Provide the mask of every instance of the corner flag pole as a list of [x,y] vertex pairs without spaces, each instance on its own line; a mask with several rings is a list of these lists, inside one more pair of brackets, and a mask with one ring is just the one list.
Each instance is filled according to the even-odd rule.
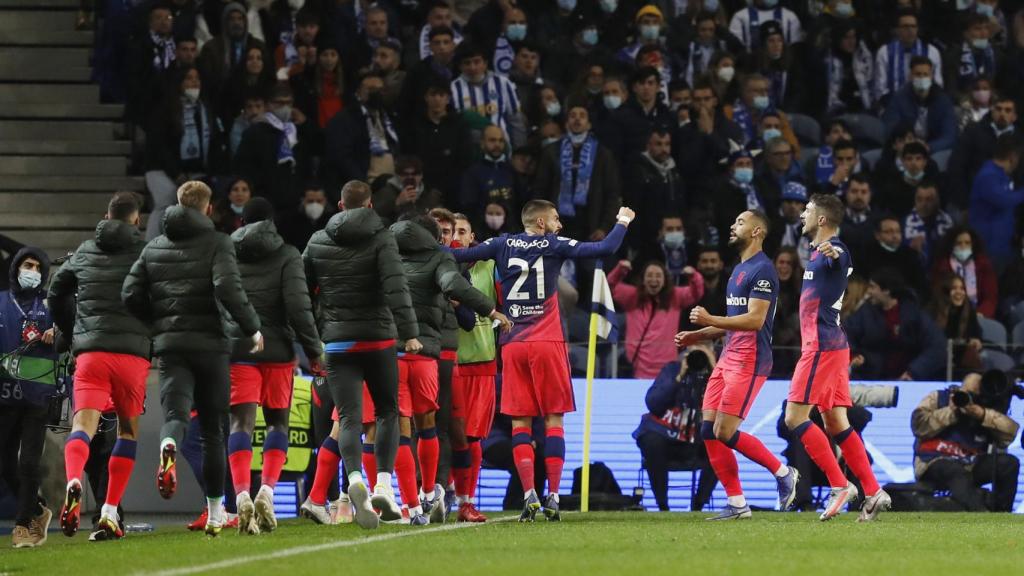
[[596,311],[592,311],[590,318],[589,329],[585,400],[583,434],[583,462],[581,484],[581,512],[589,512],[590,462],[593,386],[595,374],[598,315]]

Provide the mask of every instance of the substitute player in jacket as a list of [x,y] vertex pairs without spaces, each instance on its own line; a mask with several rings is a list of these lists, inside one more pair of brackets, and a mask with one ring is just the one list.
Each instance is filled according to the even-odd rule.
[[795,468],[785,466],[753,435],[738,431],[772,368],[771,336],[779,287],[779,281],[772,261],[763,253],[762,246],[768,231],[768,219],[761,211],[748,211],[739,214],[730,229],[729,244],[739,252],[741,261],[733,270],[727,286],[727,317],[715,316],[699,305],[691,311],[690,321],[703,329],[676,334],[676,346],[684,347],[701,341],[726,337],[724,349],[708,382],[704,398],[701,434],[704,439],[709,459],[728,496],[728,502],[720,514],[709,519],[722,520],[751,518],[751,511],[744,498],[734,449],[776,475],[780,509],[787,509],[795,496],[798,473]]
[[635,214],[628,208],[619,208],[617,223],[603,241],[582,243],[576,240],[557,236],[562,227],[556,205],[544,200],[530,200],[522,209],[522,219],[525,232],[520,234],[504,234],[471,248],[454,250],[456,261],[495,260],[495,275],[502,287],[503,310],[514,324],[511,332],[501,336],[503,370],[501,411],[513,419],[513,455],[525,493],[525,504],[520,522],[532,522],[542,505],[534,485],[534,449],[531,443],[531,424],[534,417],[543,416],[545,420],[545,465],[548,483],[548,494],[543,505],[545,516],[550,520],[559,521],[558,493],[565,453],[563,415],[575,410],[568,353],[564,339],[558,304],[557,281],[564,260],[576,258],[598,258],[612,255],[619,247]]
[[107,493],[92,540],[116,540],[124,535],[117,509],[135,464],[139,415],[143,412],[151,349],[149,327],[129,312],[121,299],[121,288],[130,270],[146,244],[139,230],[140,206],[133,192],[119,192],[110,200],[105,217],[96,227],[95,238],[82,243],[71,258],[57,271],[50,285],[48,300],[56,324],[64,334],[71,334],[71,348],[77,363],[74,379],[74,414],[71,433],[65,443],[66,497],[60,516],[60,524],[65,535],[73,537],[79,528],[82,500],[82,475],[90,454],[90,443],[97,430],[102,412],[107,411],[111,402],[118,418],[118,436],[108,463]]
[[[230,323],[228,333],[232,342],[231,369],[231,430],[228,440],[228,459],[235,490],[240,532],[253,534],[275,530],[277,523],[273,506],[273,493],[286,459],[289,442],[289,419],[296,361],[293,342],[297,340],[307,357],[314,372],[320,372],[321,343],[315,325],[301,256],[295,248],[284,243],[273,222],[273,206],[263,198],[255,198],[246,204],[243,214],[244,225],[231,235],[235,250],[243,287],[259,317],[264,338],[264,350],[257,355],[250,352],[251,344],[237,323]],[[262,455],[261,487],[254,499],[250,494],[252,443],[257,405],[261,406],[267,426]]]
[[828,437],[810,421],[811,408],[818,407],[827,432],[837,443],[849,468],[860,481],[866,496],[857,521],[873,521],[879,512],[890,507],[891,499],[880,487],[875,477],[862,440],[847,419],[847,408],[852,406],[849,384],[850,349],[845,331],[840,324],[840,314],[849,276],[854,270],[848,247],[838,238],[838,228],[844,217],[844,205],[835,195],[814,195],[801,215],[804,234],[812,237],[813,250],[804,273],[799,306],[801,333],[801,356],[795,369],[789,392],[785,420],[786,425],[803,444],[807,453],[828,478],[832,491],[819,520],[825,521],[840,513],[847,503],[857,498],[858,490],[847,479],[840,468]]
[[201,181],[188,181],[177,190],[179,205],[169,208],[164,215],[164,234],[154,239],[145,247],[126,278],[121,293],[122,299],[132,315],[152,325],[154,354],[159,358],[160,397],[165,419],[161,432],[161,457],[157,480],[161,497],[170,498],[176,490],[176,446],[184,439],[193,407],[197,410],[202,441],[203,471],[209,515],[204,529],[208,535],[217,536],[227,521],[223,501],[226,472],[226,456],[222,423],[227,419],[230,394],[229,356],[230,343],[224,328],[222,310],[237,323],[255,353],[263,350],[260,320],[243,290],[233,247],[227,236],[216,231],[210,218],[212,190]]

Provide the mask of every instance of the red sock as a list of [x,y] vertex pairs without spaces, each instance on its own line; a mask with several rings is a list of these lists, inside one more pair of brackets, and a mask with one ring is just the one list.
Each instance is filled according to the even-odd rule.
[[743,494],[738,472],[738,464],[733,450],[720,441],[712,439],[705,439],[704,441],[709,460],[719,480],[725,489],[727,496],[739,496]]
[[312,503],[318,505],[325,505],[329,487],[333,478],[337,478],[339,465],[341,458],[337,442],[329,436],[324,441],[317,453],[317,465],[313,485],[309,493],[309,498]]
[[525,493],[535,489],[535,481],[534,477],[535,465],[535,453],[534,448],[531,443],[531,432],[530,428],[523,427],[512,429],[513,453],[513,458],[516,467]]
[[793,431],[803,444],[808,455],[812,460],[825,474],[831,487],[838,488],[844,488],[848,485],[848,481],[839,466],[829,440],[822,430],[808,420],[799,426]]
[[775,455],[766,448],[761,441],[754,436],[737,430],[737,434],[733,437],[732,448],[742,454],[749,459],[769,470],[773,475],[782,465]]
[[482,465],[482,447],[479,440],[475,440],[469,444],[470,458],[470,478],[468,495],[471,499],[475,497]]
[[401,500],[409,509],[419,506],[419,496],[416,478],[416,464],[412,452],[409,438],[401,437],[400,443],[395,462],[394,470],[397,477]]
[[548,485],[548,494],[556,494],[559,492],[560,481],[564,465],[565,454],[564,431],[563,427],[554,427],[547,429],[545,443],[545,468]]
[[110,506],[118,507],[128,484],[135,462],[137,442],[133,440],[118,439],[113,447],[112,454],[108,462],[108,483],[105,503]]
[[368,480],[370,491],[375,490],[377,470],[375,452],[375,445],[364,443],[362,453],[362,463],[367,480]]
[[288,436],[284,433],[278,430],[272,430],[267,433],[264,443],[263,452],[263,464],[261,474],[262,484],[268,486],[272,489],[275,488],[286,460],[288,448]]
[[234,488],[236,494],[250,491],[252,451],[251,436],[244,432],[234,432],[229,435],[228,442],[228,461]]
[[440,449],[439,441],[437,437],[436,428],[426,428],[418,432],[418,441],[417,450],[420,467],[422,491],[427,494],[432,494],[436,483],[436,480]]
[[89,457],[91,440],[85,432],[81,431],[77,431],[70,434],[66,441],[64,453],[65,459],[66,475],[69,482],[74,479],[81,481],[82,474],[86,463]]
[[860,481],[866,496],[874,496],[880,488],[872,469],[867,453],[860,435],[851,427],[839,434],[836,438],[848,466],[853,473]]

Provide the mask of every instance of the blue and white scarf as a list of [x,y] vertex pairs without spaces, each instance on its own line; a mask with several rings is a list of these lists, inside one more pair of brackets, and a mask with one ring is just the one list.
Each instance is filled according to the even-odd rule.
[[150,30],[150,36],[154,46],[152,63],[154,68],[160,70],[167,70],[176,58],[176,45],[173,36],[165,39]]
[[595,137],[588,134],[580,150],[578,165],[573,165],[574,147],[568,135],[563,138],[560,145],[560,160],[561,182],[558,206],[560,214],[567,217],[575,217],[577,206],[583,206],[587,203],[592,173],[594,167],[598,145]]
[[[748,7],[749,23],[746,31],[749,35],[749,43],[747,43],[748,50],[754,51],[760,48],[760,10],[754,6]],[[766,21],[775,21],[779,23],[780,27],[783,26],[784,20],[783,9],[780,5],[774,9],[772,19]],[[790,29],[790,24],[786,22],[784,37],[787,43],[791,41]]]
[[756,210],[765,211],[765,207],[752,183],[742,183],[732,178],[731,183],[744,193],[746,202],[747,210]]
[[277,160],[278,164],[289,163],[295,164],[293,148],[298,143],[297,129],[294,123],[290,122],[283,122],[271,112],[264,113],[264,120],[280,132],[278,140]]
[[498,37],[496,42],[493,60],[493,68],[495,72],[506,75],[511,71],[514,58],[514,49],[504,34]]
[[909,63],[913,56],[928,56],[928,47],[919,38],[909,50],[905,50],[899,41],[892,41],[887,47],[888,58],[887,93],[894,93],[906,83],[909,75]]
[[960,56],[960,61],[958,75],[958,83],[961,88],[965,89],[969,88],[970,83],[976,78],[982,76],[989,77],[993,77],[995,73],[995,57],[994,52],[991,46],[983,50],[976,52],[971,45],[965,42],[962,46]]
[[756,128],[753,117],[742,100],[737,100],[733,109],[733,122],[738,125],[743,132],[745,138],[743,144],[746,145],[756,138]]
[[833,152],[830,146],[825,145],[820,148],[815,167],[815,180],[819,183],[825,183],[831,178],[835,170]]
[[183,103],[182,121],[183,132],[180,144],[179,153],[182,161],[193,161],[198,160],[205,163],[207,159],[211,131],[206,109],[202,103]]
[[392,152],[390,142],[398,143],[398,136],[387,113],[380,111],[376,113],[372,113],[363,105],[362,111],[366,118],[368,132],[370,141],[369,145],[371,156],[383,156]]

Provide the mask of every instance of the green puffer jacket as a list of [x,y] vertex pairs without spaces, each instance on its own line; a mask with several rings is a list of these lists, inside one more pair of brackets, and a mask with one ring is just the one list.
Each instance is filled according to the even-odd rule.
[[252,343],[234,321],[229,322],[228,333],[232,341],[232,361],[284,363],[294,359],[293,341],[298,340],[307,357],[318,358],[321,354],[321,345],[313,317],[306,279],[300,254],[294,247],[285,244],[272,221],[264,221],[242,226],[231,235],[242,279],[242,285],[260,320],[266,348],[259,354],[251,354]]
[[393,235],[383,224],[379,216],[371,208],[356,208],[343,211],[330,219],[325,229],[315,233],[310,240],[303,255],[307,280],[315,302],[318,326],[323,342],[376,341],[398,338],[403,341],[418,337],[419,333],[400,256]]
[[199,211],[178,205],[167,209],[164,219],[165,234],[150,241],[132,268],[122,288],[122,299],[132,314],[153,326],[154,354],[198,352],[229,352],[230,346],[221,315],[229,316],[240,325],[243,332],[248,338],[260,329],[260,321],[242,287],[233,245],[227,236],[215,231],[212,221]]
[[[71,346],[75,356],[85,352],[103,352],[127,354],[149,359],[151,351],[150,329],[128,311],[121,299],[121,290],[125,279],[146,244],[140,232],[136,226],[118,220],[103,220],[97,225],[94,239],[83,242],[68,261],[57,271],[50,283],[48,298],[55,324],[67,334],[73,334]],[[69,330],[73,323],[73,333]]]
[[463,277],[453,257],[442,249],[437,240],[422,226],[411,221],[402,221],[391,226],[402,258],[402,263],[409,285],[420,334],[419,340],[423,345],[422,355],[438,358],[440,354],[445,309],[449,307],[448,298],[455,299],[482,316],[486,316],[494,310],[493,304]]

